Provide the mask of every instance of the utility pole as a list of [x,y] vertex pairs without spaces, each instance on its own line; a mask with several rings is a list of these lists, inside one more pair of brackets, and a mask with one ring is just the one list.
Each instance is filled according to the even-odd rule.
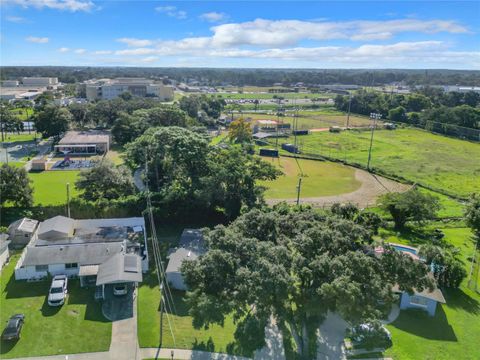
[[352,95],[350,92],[349,101],[347,117],[347,121],[346,128],[348,131],[349,126],[349,122],[351,107]]
[[299,180],[297,188],[297,199],[296,204],[298,207],[300,199],[301,187],[302,177],[300,177]]
[[372,149],[374,132],[376,127],[377,120],[380,119],[381,119],[382,115],[378,113],[371,113],[370,115],[370,119],[374,121],[371,132],[371,136],[369,149],[367,166],[367,170],[370,171],[371,153]]
[[71,216],[70,209],[70,185],[67,181],[66,187],[67,195],[67,215],[70,219]]

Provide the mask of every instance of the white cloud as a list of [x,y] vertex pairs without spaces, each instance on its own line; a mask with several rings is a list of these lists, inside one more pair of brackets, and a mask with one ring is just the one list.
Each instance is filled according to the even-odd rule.
[[153,44],[153,41],[149,40],[140,39],[132,38],[120,38],[116,40],[116,41],[127,44],[128,46],[135,47],[142,47],[149,46]]
[[8,22],[17,23],[22,23],[26,22],[26,19],[22,17],[14,16],[7,16],[6,19]]
[[30,36],[25,39],[25,40],[29,42],[41,44],[47,43],[49,42],[49,38],[47,37],[38,37]]
[[84,54],[86,51],[86,49],[85,49],[80,48],[73,51],[77,54]]
[[66,47],[62,47],[57,50],[60,52],[65,53],[70,51],[70,49]]
[[66,10],[74,12],[77,11],[88,11],[92,10],[95,6],[93,2],[88,0],[2,0],[2,3],[19,5],[25,8],[34,7],[40,9],[44,8],[48,8],[60,10]]
[[214,12],[208,12],[200,15],[199,18],[205,21],[214,23],[215,22],[220,22],[226,20],[228,17],[228,15],[224,13]]
[[184,10],[179,10],[174,6],[168,5],[170,6],[159,6],[155,8],[156,11],[162,13],[166,14],[167,16],[172,17],[179,19],[183,19],[187,18],[187,14]]
[[97,50],[99,51],[94,51],[93,54],[96,55],[108,55],[113,53],[113,51],[107,50]]
[[178,41],[169,41],[159,42],[156,47],[135,48],[116,51],[115,55],[119,57],[130,57],[150,55],[149,57],[137,60],[142,61],[148,58],[153,63],[156,56],[186,56],[192,58],[199,58],[205,61],[216,58],[273,60],[277,61],[310,63],[316,66],[329,64],[333,66],[378,67],[404,67],[410,64],[423,64],[423,66],[431,67],[436,64],[453,64],[457,67],[469,66],[477,69],[480,65],[480,52],[465,52],[453,51],[444,43],[439,41],[399,42],[385,45],[365,44],[357,47],[341,46],[297,47],[259,49],[225,48],[216,48],[209,46],[210,38],[191,38]]
[[439,32],[460,33],[469,32],[466,28],[454,21],[446,20],[434,20],[424,21],[416,19],[406,19],[382,21],[359,21],[333,22],[321,21],[317,22],[294,20],[273,20],[257,19],[249,22],[224,24],[212,27],[213,35],[213,44],[217,46],[237,46],[244,45],[267,46],[290,46],[296,44],[302,40],[319,40],[348,39],[356,41],[361,40],[382,40],[390,38],[399,33],[409,32],[426,33],[430,34]]

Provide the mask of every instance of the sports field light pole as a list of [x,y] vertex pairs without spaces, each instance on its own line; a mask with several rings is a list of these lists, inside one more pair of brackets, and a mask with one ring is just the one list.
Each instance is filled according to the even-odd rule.
[[301,185],[302,179],[300,176],[297,188],[297,199],[296,204],[298,207],[300,199]]
[[374,121],[372,128],[371,135],[370,144],[369,149],[367,166],[367,170],[370,171],[371,153],[372,149],[374,132],[376,127],[377,120],[381,119],[382,115],[378,113],[370,113],[370,119]]

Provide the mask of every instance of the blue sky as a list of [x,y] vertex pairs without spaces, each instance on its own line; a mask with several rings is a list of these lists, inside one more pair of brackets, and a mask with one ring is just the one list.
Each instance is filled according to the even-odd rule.
[[45,0],[1,0],[0,59],[2,65],[37,65],[146,66],[318,68],[429,68],[480,69],[480,1],[268,1],[147,1]]

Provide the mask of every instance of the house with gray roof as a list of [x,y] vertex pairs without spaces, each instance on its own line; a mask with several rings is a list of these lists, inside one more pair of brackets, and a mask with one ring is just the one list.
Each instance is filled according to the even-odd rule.
[[31,240],[25,248],[15,268],[15,280],[33,280],[62,274],[72,277],[79,277],[81,286],[86,286],[90,285],[100,287],[103,291],[105,284],[126,283],[137,283],[142,281],[142,273],[148,271],[148,256],[146,240],[145,222],[143,217],[108,219],[99,219],[77,220],[62,216],[57,216],[40,223],[37,230]]
[[167,282],[175,289],[185,291],[187,288],[180,270],[184,261],[191,261],[196,259],[205,252],[205,246],[202,232],[198,229],[184,229],[179,242],[179,247],[171,250],[168,257],[169,261],[165,273]]
[[28,244],[36,232],[39,221],[35,220],[24,217],[10,224],[7,231],[9,236],[10,244],[9,246],[12,248],[22,248]]

